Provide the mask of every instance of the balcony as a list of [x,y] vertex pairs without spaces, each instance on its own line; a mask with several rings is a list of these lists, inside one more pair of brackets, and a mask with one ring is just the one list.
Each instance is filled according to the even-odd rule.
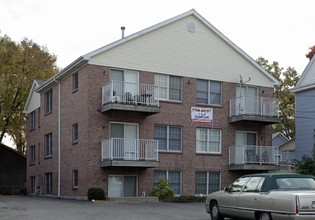
[[232,123],[240,121],[254,121],[263,123],[268,124],[279,123],[280,119],[279,118],[279,100],[270,98],[260,97],[243,96],[241,97],[237,97],[230,100],[230,114],[228,120],[229,123]]
[[101,167],[144,167],[146,168],[159,167],[158,154],[158,141],[154,140],[135,139],[117,138],[109,138],[111,139],[106,139],[102,141],[102,150]]
[[266,146],[242,145],[244,146],[235,146],[229,147],[229,165],[228,170],[258,170],[262,171],[279,170],[278,159],[279,152],[278,151],[278,147]]
[[146,84],[132,83],[117,81],[112,81],[102,87],[102,103],[101,112],[105,112],[111,110],[133,111],[138,112],[143,112],[149,114],[154,114],[160,112],[159,101],[159,90],[158,86],[150,85]]

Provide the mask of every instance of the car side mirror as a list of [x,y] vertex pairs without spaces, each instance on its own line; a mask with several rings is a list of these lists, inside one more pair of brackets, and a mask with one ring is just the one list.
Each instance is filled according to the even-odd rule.
[[230,188],[229,187],[225,187],[224,190],[225,192],[229,192]]

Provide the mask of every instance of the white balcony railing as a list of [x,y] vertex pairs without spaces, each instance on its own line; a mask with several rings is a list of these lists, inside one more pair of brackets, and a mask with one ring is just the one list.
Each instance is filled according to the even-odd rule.
[[278,147],[268,146],[267,146],[242,145],[244,146],[235,146],[229,147],[229,165],[244,164],[252,164],[267,165],[265,164],[272,165],[278,165],[278,161],[279,157]]
[[140,105],[159,106],[159,87],[157,86],[145,84],[133,83],[117,81],[112,81],[102,87],[102,105],[109,103],[120,103]]
[[133,139],[117,138],[109,138],[111,139],[106,139],[102,141],[102,161],[105,160],[145,160],[158,161],[158,140]]
[[241,96],[243,97],[237,97],[230,100],[230,117],[234,116],[245,115],[254,115],[261,116],[278,117],[279,115],[279,100],[277,99],[261,97],[245,96]]

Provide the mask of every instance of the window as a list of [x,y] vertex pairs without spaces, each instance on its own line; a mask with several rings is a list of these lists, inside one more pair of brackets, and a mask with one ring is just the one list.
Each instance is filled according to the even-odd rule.
[[261,159],[262,161],[266,161],[269,154],[261,154],[257,152],[257,145],[258,135],[256,132],[242,131],[236,131],[236,138],[235,142],[236,148],[236,153],[235,162],[239,164],[240,163],[259,163]]
[[283,158],[282,155],[283,154],[278,153],[280,154],[274,154],[274,161],[280,162],[284,162],[282,158]]
[[172,188],[173,189],[175,194],[178,195],[182,194],[181,193],[181,181],[182,183],[181,176],[181,172],[179,171],[154,171],[154,186],[157,186],[159,182],[160,179],[167,180],[169,181],[170,188]]
[[197,103],[200,104],[219,105],[223,104],[222,103],[222,83],[220,82],[214,81],[202,80],[198,79],[197,82]]
[[78,188],[78,170],[73,170],[73,176],[72,174],[73,178],[73,188]]
[[243,190],[243,192],[259,192],[263,183],[265,178],[263,177],[252,177],[246,184]]
[[78,89],[78,73],[77,72],[73,74],[73,91],[79,90]]
[[38,128],[40,128],[40,108],[38,108]]
[[155,85],[158,86],[159,86],[159,98],[165,100],[177,101],[181,101],[182,99],[182,78],[177,76],[166,75],[162,74],[155,74]]
[[35,146],[31,146],[30,149],[30,164],[35,164]]
[[73,127],[73,143],[77,143],[78,141],[78,124],[74,124]]
[[52,156],[52,133],[45,135],[45,157],[49,157]]
[[182,128],[180,127],[174,126],[170,126],[156,125],[154,131],[154,139],[159,141],[159,150],[162,151],[181,151],[182,149]]
[[220,177],[221,176],[219,172],[196,172],[196,180],[195,191],[196,195],[207,195],[210,193],[217,191],[221,190],[220,189],[221,182]]
[[305,189],[314,190],[315,188],[315,182],[313,178],[304,177],[290,178],[282,178],[282,177],[276,179],[276,182],[278,189],[293,189],[298,190]]
[[233,183],[232,184],[229,189],[229,192],[240,192],[244,185],[250,177],[243,177],[241,178],[240,178]]
[[197,128],[196,131],[196,152],[199,153],[221,153],[221,130],[215,129],[211,129]]
[[40,142],[38,145],[38,164],[40,164],[40,158],[41,160],[40,155]]
[[30,122],[29,126],[29,130],[34,130],[35,128],[35,114],[36,116],[35,111],[34,111],[30,113],[29,124]]
[[45,113],[49,113],[52,112],[52,89],[51,89],[45,93],[45,98],[44,96],[45,100]]
[[30,194],[35,194],[35,189],[36,191],[35,186],[35,178],[36,177],[32,176],[30,178]]
[[45,173],[45,191],[46,195],[48,194],[52,194],[52,173]]

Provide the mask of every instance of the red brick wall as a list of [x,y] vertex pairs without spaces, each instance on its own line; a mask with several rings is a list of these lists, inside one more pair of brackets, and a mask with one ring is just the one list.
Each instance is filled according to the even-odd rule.
[[[79,89],[73,93],[72,86],[72,75],[61,82],[61,196],[86,196],[89,187],[102,187],[107,194],[109,175],[138,175],[138,196],[144,191],[148,194],[153,190],[153,174],[154,170],[182,171],[182,195],[195,195],[195,171],[215,171],[221,173],[222,188],[228,185],[237,178],[247,172],[231,172],[227,170],[228,164],[228,146],[235,146],[235,130],[258,131],[259,145],[271,145],[271,126],[264,126],[258,123],[228,123],[227,118],[229,114],[229,100],[235,96],[236,87],[235,83],[222,82],[222,106],[196,105],[196,79],[183,77],[183,98],[181,102],[160,101],[160,113],[148,116],[143,113],[113,111],[100,113],[102,86],[109,81],[110,67],[87,65],[79,71]],[[182,152],[178,153],[159,152],[160,167],[155,169],[145,168],[131,168],[127,167],[117,168],[101,168],[101,140],[109,137],[109,126],[111,121],[139,123],[139,139],[154,139],[154,128],[155,124],[164,125],[174,125],[182,127]],[[53,91],[53,113],[44,116],[44,105],[41,111],[41,125],[39,130],[36,126],[36,130],[28,133],[28,146],[41,144],[41,161],[38,165],[38,159],[36,155],[36,165],[28,166],[28,181],[30,176],[42,175],[42,186],[44,186],[44,172],[53,172],[53,194],[57,196],[58,135],[58,86],[54,86]],[[214,114],[214,128],[222,130],[222,153],[218,155],[210,154],[196,154],[196,128],[203,127],[212,128],[206,124],[190,123],[190,110],[192,106],[213,108]],[[53,132],[53,157],[49,159],[44,159],[44,135]],[[140,83],[154,84],[154,73],[139,71]],[[77,144],[72,144],[72,126],[77,122],[79,129],[79,140]],[[79,176],[79,189],[72,189],[72,170],[78,170]],[[260,88],[260,96],[272,97],[272,88]],[[44,103],[44,97],[42,93],[40,103]],[[187,80],[194,80],[190,85]],[[261,91],[266,91],[263,95]],[[261,137],[265,137],[262,141]]]

